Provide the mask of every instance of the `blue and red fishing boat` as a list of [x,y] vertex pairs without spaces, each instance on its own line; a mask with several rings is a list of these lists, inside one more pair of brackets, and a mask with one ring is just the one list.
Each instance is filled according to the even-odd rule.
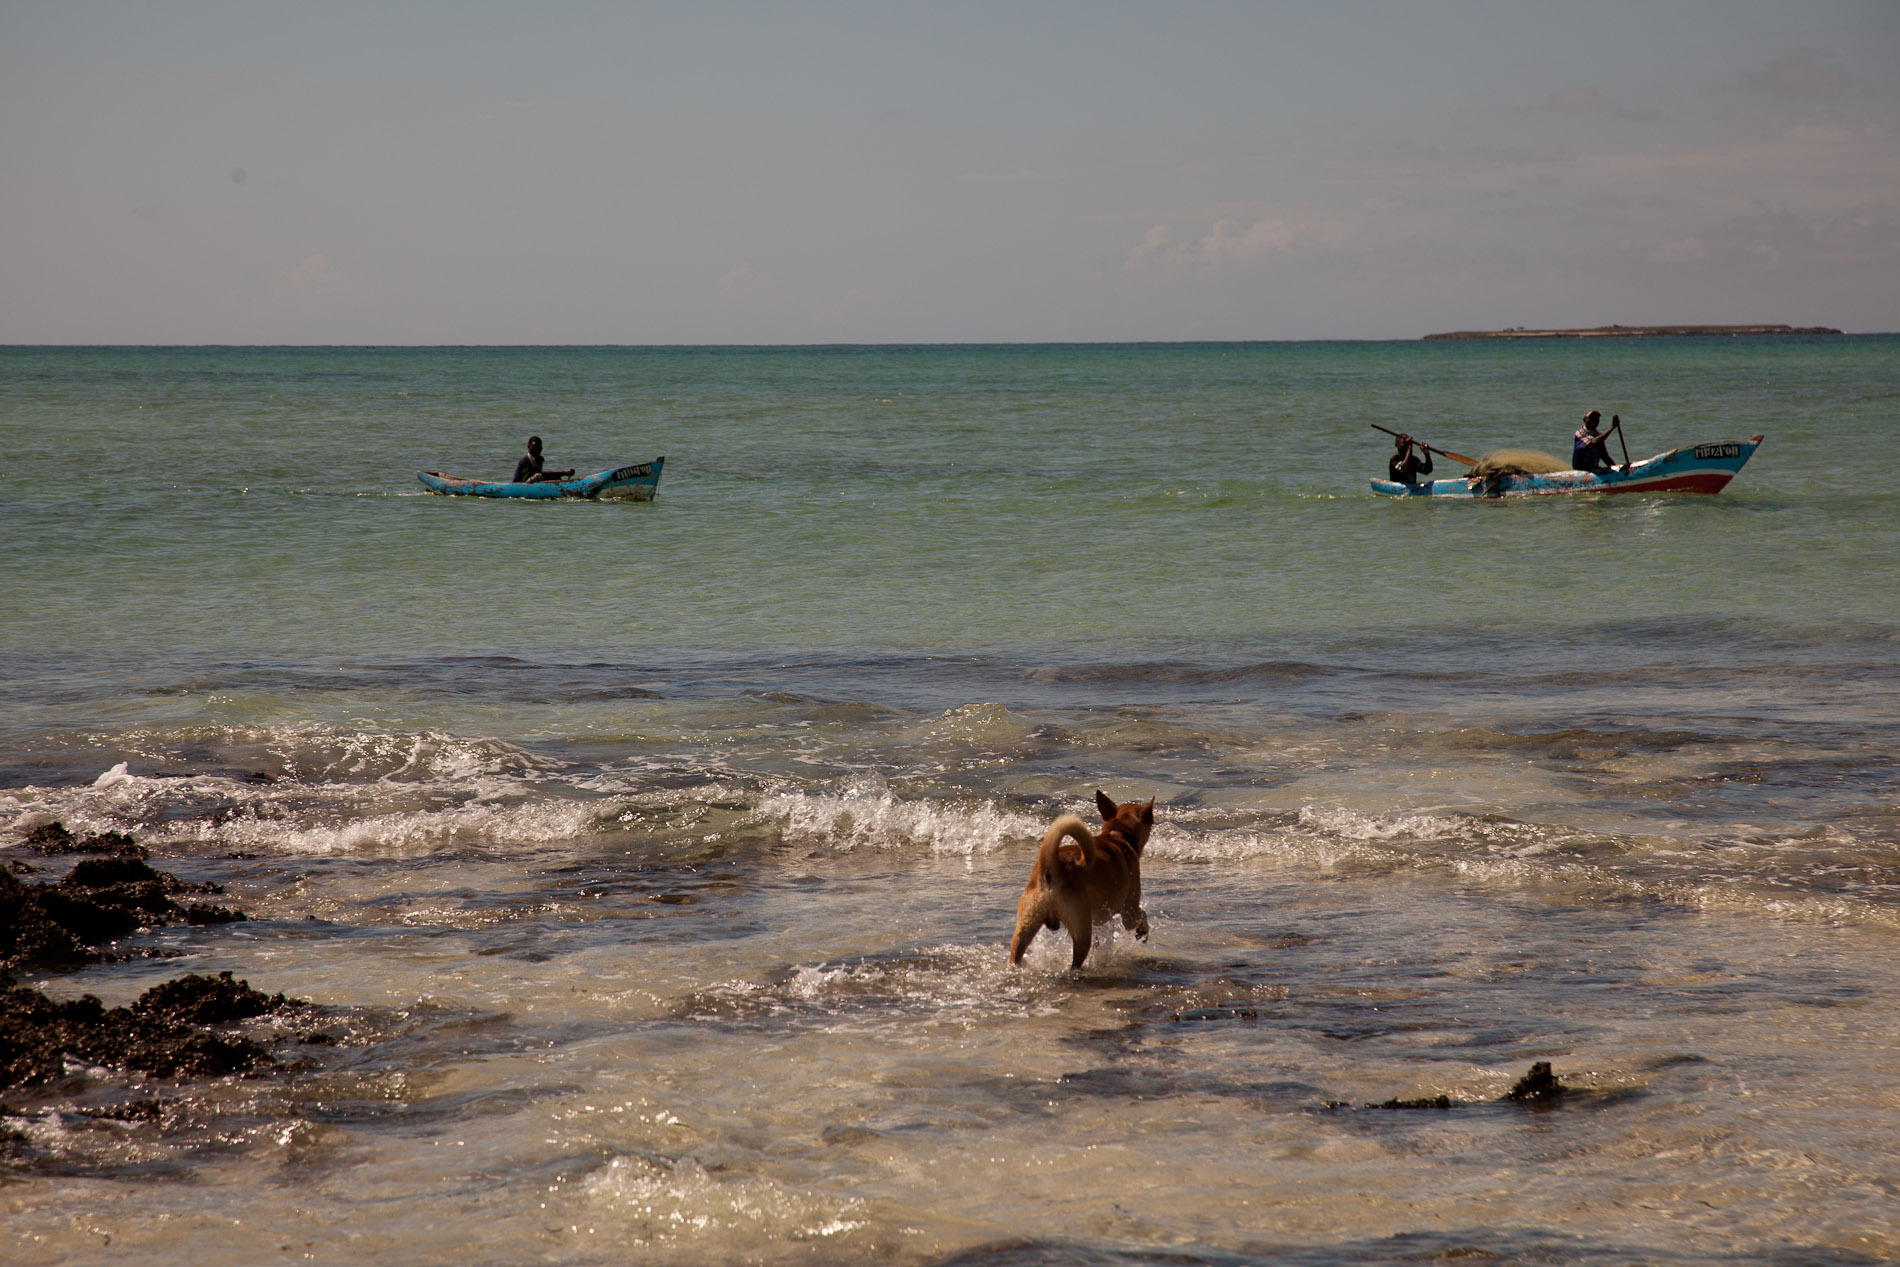
[[1423,482],[1413,485],[1375,478],[1370,481],[1372,492],[1386,496],[1480,499],[1568,494],[1683,492],[1717,494],[1736,476],[1765,438],[1758,434],[1745,441],[1711,442],[1682,447],[1600,473],[1573,470],[1539,473],[1507,470],[1479,471],[1463,477]]
[[665,460],[663,456],[649,461],[603,471],[585,477],[524,483],[467,479],[430,471],[418,471],[418,478],[430,491],[444,495],[543,500],[564,498],[645,501],[654,500]]

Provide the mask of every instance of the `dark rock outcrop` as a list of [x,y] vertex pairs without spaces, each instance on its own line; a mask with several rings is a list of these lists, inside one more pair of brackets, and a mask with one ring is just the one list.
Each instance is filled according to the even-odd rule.
[[[14,983],[13,970],[71,967],[118,957],[104,947],[139,929],[174,923],[219,924],[247,918],[235,908],[178,901],[186,895],[222,893],[216,884],[193,884],[147,864],[145,850],[120,832],[77,838],[57,822],[37,828],[23,843],[38,854],[88,854],[64,878],[52,883],[22,882],[11,869],[0,868],[0,1091],[54,1082],[66,1076],[71,1063],[139,1072],[162,1077],[209,1077],[251,1074],[278,1068],[278,1061],[256,1040],[220,1027],[270,1013],[310,1010],[310,1004],[262,993],[226,972],[213,976],[190,974],[153,986],[129,1006],[107,1009],[95,995],[63,1000]],[[301,1042],[333,1041],[315,1030]]]
[[303,1005],[279,995],[267,996],[226,972],[214,977],[193,974],[167,981],[145,992],[129,1007],[106,1009],[95,995],[59,1002],[36,990],[11,985],[0,991],[0,1090],[46,1082],[62,1076],[68,1059],[162,1076],[221,1076],[250,1073],[277,1063],[265,1049],[244,1036],[215,1033],[208,1027]]
[[78,837],[60,822],[56,821],[36,827],[21,843],[34,852],[45,855],[78,854],[105,854],[146,858],[148,852],[125,833],[111,832]]
[[1549,1103],[1567,1093],[1569,1089],[1556,1078],[1548,1061],[1539,1061],[1534,1063],[1524,1077],[1520,1079],[1504,1097],[1507,1101],[1521,1103]]
[[0,872],[0,974],[19,967],[58,967],[94,962],[107,957],[98,947],[143,928],[179,922],[221,923],[244,918],[240,911],[202,904],[183,905],[174,899],[187,894],[223,892],[218,885],[190,884],[129,854],[82,859],[65,878],[55,883],[24,883],[9,872]]
[[[1515,1103],[1538,1107],[1549,1107],[1573,1090],[1556,1079],[1549,1061],[1534,1062],[1527,1072],[1497,1103]],[[1452,1100],[1448,1095],[1416,1098],[1394,1098],[1380,1103],[1367,1103],[1360,1107],[1372,1110],[1446,1110],[1473,1102]],[[1352,1107],[1342,1101],[1326,1101],[1328,1109],[1342,1109]]]

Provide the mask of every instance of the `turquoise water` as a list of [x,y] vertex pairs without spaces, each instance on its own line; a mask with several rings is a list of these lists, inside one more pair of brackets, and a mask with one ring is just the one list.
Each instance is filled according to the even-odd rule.
[[[1510,345],[1338,344],[811,350],[10,350],[2,361],[8,540],[38,599],[31,620],[8,622],[6,646],[319,654],[413,651],[598,653],[775,646],[924,650],[1423,629],[1518,629],[1683,616],[1890,620],[1900,579],[1900,492],[1851,477],[1855,456],[1883,453],[1900,409],[1900,340],[1836,339]],[[1624,414],[1628,433],[1650,450],[1765,431],[1769,442],[1725,497],[1463,507],[1394,506],[1364,496],[1389,447],[1368,422],[1411,429],[1464,453],[1522,444],[1561,452],[1583,407]],[[420,496],[414,469],[505,475],[530,430],[545,434],[554,461],[590,470],[666,453],[666,485],[654,506],[495,507]],[[1151,587],[1155,601],[1098,607],[1130,583]]]
[[[180,970],[223,971],[327,1006],[343,1039],[272,1079],[192,1086],[95,1072],[0,1098],[0,1209],[33,1263],[132,1253],[153,1261],[252,1262],[259,1236],[323,1261],[1149,1261],[1169,1253],[1322,1262],[1476,1253],[1554,1261],[1877,1261],[1894,1255],[1891,1054],[1900,1038],[1900,495],[1872,469],[1900,435],[1900,337],[1790,339],[774,349],[0,349],[0,535],[10,607],[0,626],[0,853],[51,878],[60,864],[16,845],[39,822],[135,833],[159,865],[224,884],[249,923],[142,933],[125,947],[166,953],[33,981],[118,1002]],[[1622,415],[1634,458],[1692,442],[1767,437],[1726,493],[1447,504],[1374,498],[1394,426],[1458,451],[1563,447],[1585,407]],[[1100,788],[1158,801],[1144,879],[1154,938],[1105,944],[1078,975],[1048,935],[1022,971],[1003,963],[1015,899],[1044,825]],[[582,472],[666,455],[656,502],[513,504],[425,495],[415,470],[505,476],[530,432]],[[1537,1059],[1583,1094],[1550,1114],[1492,1104]],[[1424,1115],[1352,1106],[1443,1093],[1459,1107]],[[154,1097],[166,1112],[132,1125],[88,1114]]]

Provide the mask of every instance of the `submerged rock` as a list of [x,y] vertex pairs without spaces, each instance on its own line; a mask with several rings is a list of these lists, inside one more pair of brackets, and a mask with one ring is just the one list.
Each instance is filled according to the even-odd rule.
[[95,995],[59,1002],[36,990],[12,985],[0,991],[0,1090],[46,1082],[62,1075],[68,1059],[162,1076],[218,1076],[251,1073],[278,1063],[263,1047],[243,1036],[214,1033],[206,1027],[306,1005],[281,995],[267,996],[225,972],[213,977],[193,974],[162,983],[145,992],[129,1007],[106,1009]]
[[0,873],[0,981],[11,980],[6,971],[13,966],[78,964],[101,957],[90,947],[89,940],[66,922],[72,912],[64,911],[58,901],[47,903],[52,885],[24,884],[10,872]]
[[249,916],[238,909],[207,904],[192,904],[185,907],[186,922],[193,925],[208,925],[247,921]]
[[231,972],[225,971],[214,977],[192,974],[170,980],[148,990],[132,1005],[132,1011],[141,1015],[190,1024],[215,1024],[248,1018],[299,1005],[279,993],[271,997],[250,987],[247,981],[234,980]]
[[192,884],[150,866],[136,855],[121,853],[114,856],[85,858],[64,879],[53,883],[24,883],[9,872],[0,871],[0,975],[16,967],[58,967],[94,962],[107,957],[97,948],[139,929],[180,922],[199,924],[221,923],[246,918],[239,910],[202,904],[182,905],[174,899],[185,894],[223,892],[216,884]]
[[138,929],[180,922],[202,925],[246,919],[242,911],[208,904],[181,904],[177,899],[187,894],[223,892],[219,885],[190,883],[145,863],[143,848],[118,832],[78,840],[59,823],[39,827],[24,843],[41,854],[90,853],[57,883],[24,883],[9,869],[0,867],[0,1092],[64,1078],[72,1061],[172,1078],[249,1074],[277,1067],[277,1058],[251,1038],[214,1029],[244,1019],[310,1007],[280,994],[266,995],[226,972],[213,976],[190,974],[153,986],[128,1007],[107,1009],[95,995],[59,1001],[38,990],[13,984],[13,969],[67,967],[116,957],[101,947]]
[[35,828],[22,842],[27,848],[44,855],[75,854],[109,854],[143,858],[148,856],[146,850],[125,833],[109,832],[78,837],[60,822],[54,821]]
[[1407,1099],[1396,1098],[1375,1104],[1367,1104],[1365,1108],[1388,1110],[1409,1110],[1426,1109],[1447,1110],[1451,1108],[1453,1103],[1447,1095],[1442,1094],[1434,1097]]
[[[1529,1070],[1497,1103],[1526,1103],[1536,1105],[1549,1105],[1572,1090],[1557,1079],[1548,1060],[1534,1063]],[[1446,1110],[1472,1101],[1454,1101],[1447,1095],[1407,1099],[1395,1098],[1382,1102],[1364,1104],[1361,1108],[1375,1110]],[[1340,1101],[1327,1101],[1324,1106],[1331,1109],[1348,1108],[1352,1106]]]
[[1548,1061],[1534,1062],[1525,1076],[1518,1081],[1503,1099],[1513,1102],[1549,1102],[1565,1094],[1569,1089],[1556,1078]]

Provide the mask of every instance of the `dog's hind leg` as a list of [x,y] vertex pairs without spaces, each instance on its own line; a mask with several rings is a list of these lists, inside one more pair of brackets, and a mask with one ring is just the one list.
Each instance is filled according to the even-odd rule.
[[1030,944],[1042,927],[1042,921],[1036,920],[1025,923],[1019,922],[1010,944],[1009,960],[1012,965],[1020,965]]
[[1010,963],[1020,964],[1031,942],[1045,926],[1053,926],[1055,919],[1054,904],[1046,891],[1026,891],[1019,900],[1018,917],[1010,948]]
[[1061,894],[1057,900],[1057,908],[1063,925],[1069,933],[1073,941],[1072,970],[1080,968],[1089,953],[1092,942],[1092,914],[1086,893]]

